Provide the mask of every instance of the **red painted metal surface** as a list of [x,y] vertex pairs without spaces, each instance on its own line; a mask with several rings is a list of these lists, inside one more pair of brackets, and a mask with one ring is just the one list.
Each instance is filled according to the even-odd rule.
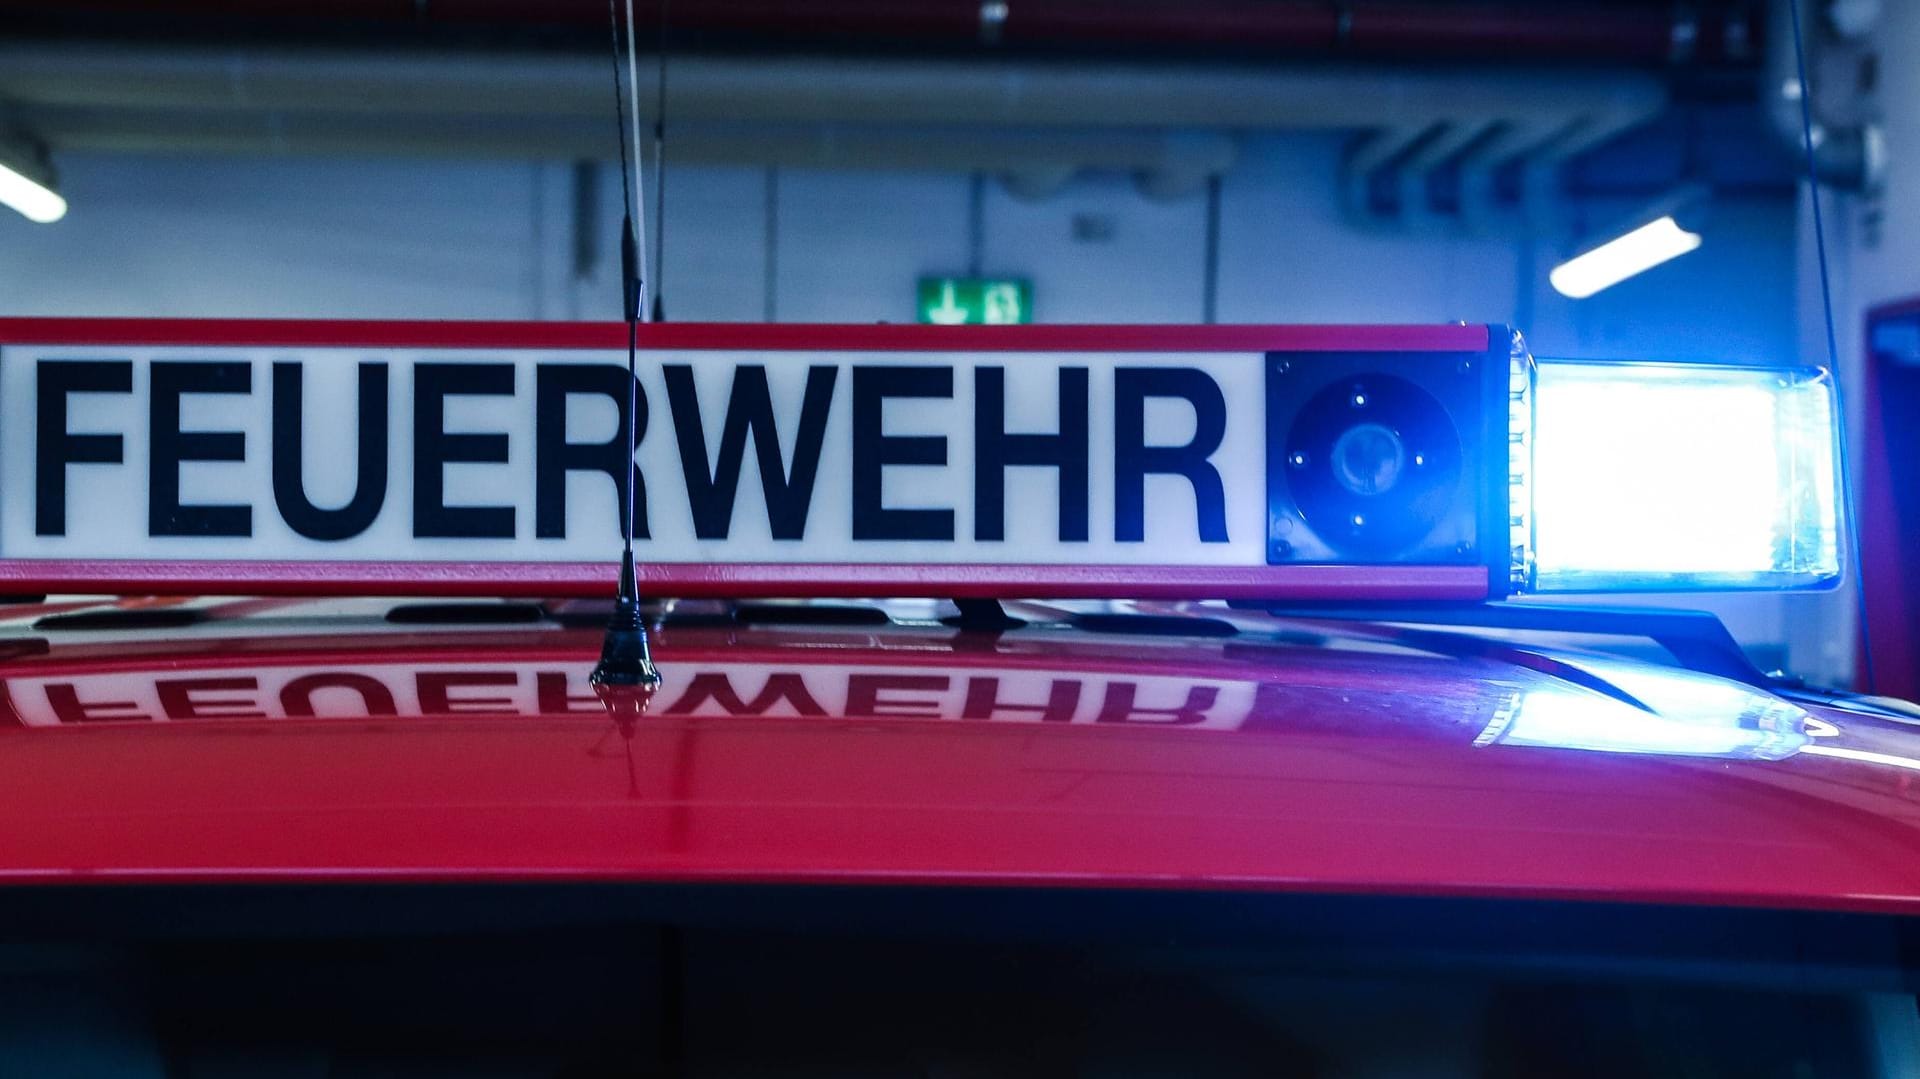
[[[1340,641],[1324,647],[1257,627],[1230,638],[1101,635],[1054,626],[988,636],[935,627],[663,629],[655,643],[667,684],[625,739],[584,686],[598,632],[538,626],[398,631],[379,620],[306,614],[298,623],[242,619],[117,639],[48,629],[49,651],[0,664],[9,709],[0,733],[0,877],[14,882],[432,880],[755,881],[1145,887],[1598,899],[1920,913],[1920,738],[1885,720],[1826,711],[1819,745],[1778,761],[1667,757],[1475,743],[1519,694],[1566,689],[1547,675],[1481,658],[1446,658]],[[367,716],[363,697],[314,687],[358,678],[392,697],[391,715]],[[818,707],[761,695],[781,675]],[[53,703],[70,692],[95,718],[64,722]],[[1055,693],[1078,701],[1072,720],[1041,717]],[[968,706],[996,697],[990,718],[965,718]]]
[[[1112,352],[1411,351],[1485,351],[1490,336],[1485,324],[1393,325],[1087,325],[951,326],[884,324],[710,323],[652,323],[638,327],[641,349],[699,349],[869,351],[1100,351]],[[625,323],[442,321],[324,321],[253,319],[0,318],[0,344],[284,346],[301,347],[535,348],[624,350],[628,342]]]

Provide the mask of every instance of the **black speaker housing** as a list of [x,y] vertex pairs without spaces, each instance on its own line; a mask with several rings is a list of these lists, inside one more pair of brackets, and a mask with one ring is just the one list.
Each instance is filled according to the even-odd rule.
[[[1511,342],[1496,332],[1485,352],[1359,352],[1269,353],[1267,359],[1268,564],[1487,564],[1497,592],[1508,575],[1507,433]],[[1364,424],[1391,431],[1404,453],[1397,479],[1383,490],[1370,493],[1338,478],[1332,453],[1342,434]]]

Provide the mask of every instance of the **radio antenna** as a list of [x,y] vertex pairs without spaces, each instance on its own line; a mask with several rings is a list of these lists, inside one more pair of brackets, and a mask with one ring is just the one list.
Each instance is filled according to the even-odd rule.
[[664,275],[665,190],[668,43],[669,29],[669,0],[660,0],[658,35],[658,68],[655,121],[653,130],[655,163],[654,176],[655,215],[651,321],[665,322],[663,281]]
[[[1836,402],[1842,398],[1836,328],[1824,226],[1811,97],[1813,89],[1809,78],[1800,0],[1789,0],[1806,172],[1824,318],[1828,367],[1834,373]],[[1861,661],[1859,671],[1865,692],[1872,693],[1876,682],[1867,613],[1867,595],[1862,563],[1858,517],[1849,486],[1843,485],[1846,541],[1855,580]],[[1836,406],[1841,469],[1849,470],[1846,412]]]
[[634,554],[635,490],[634,459],[637,454],[637,329],[645,304],[646,284],[641,263],[644,221],[636,212],[643,191],[638,151],[639,142],[632,0],[626,0],[627,80],[623,89],[621,74],[621,26],[615,0],[608,0],[612,39],[612,66],[623,197],[623,221],[620,250],[623,312],[627,327],[626,473],[620,510],[623,543],[616,602],[604,634],[601,657],[589,680],[626,731],[661,680],[651,658],[647,630],[640,608]]

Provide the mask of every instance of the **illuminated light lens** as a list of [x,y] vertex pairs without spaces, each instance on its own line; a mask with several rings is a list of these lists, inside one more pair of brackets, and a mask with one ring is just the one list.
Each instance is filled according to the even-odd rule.
[[1830,375],[1814,369],[1782,370],[1675,364],[1604,364],[1541,360],[1535,387],[1531,488],[1534,591],[1582,591],[1819,588],[1834,585],[1839,575],[1840,513],[1835,399]]
[[68,208],[66,200],[57,192],[33,179],[0,163],[0,201],[35,223],[53,223],[64,217]]
[[1388,491],[1396,484],[1405,465],[1406,454],[1400,438],[1390,429],[1379,424],[1368,423],[1349,428],[1336,439],[1331,453],[1334,476],[1343,487],[1356,494],[1371,495]]
[[1561,294],[1574,299],[1587,298],[1617,283],[1698,248],[1702,241],[1700,234],[1682,229],[1672,216],[1663,216],[1583,253],[1555,267],[1549,274],[1550,283]]

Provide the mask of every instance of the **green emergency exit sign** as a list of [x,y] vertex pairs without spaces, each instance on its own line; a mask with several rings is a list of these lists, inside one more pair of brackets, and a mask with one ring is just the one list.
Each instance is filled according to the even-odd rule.
[[917,292],[918,322],[930,324],[1022,324],[1031,322],[1031,284],[1028,280],[963,277],[924,277],[919,280]]

